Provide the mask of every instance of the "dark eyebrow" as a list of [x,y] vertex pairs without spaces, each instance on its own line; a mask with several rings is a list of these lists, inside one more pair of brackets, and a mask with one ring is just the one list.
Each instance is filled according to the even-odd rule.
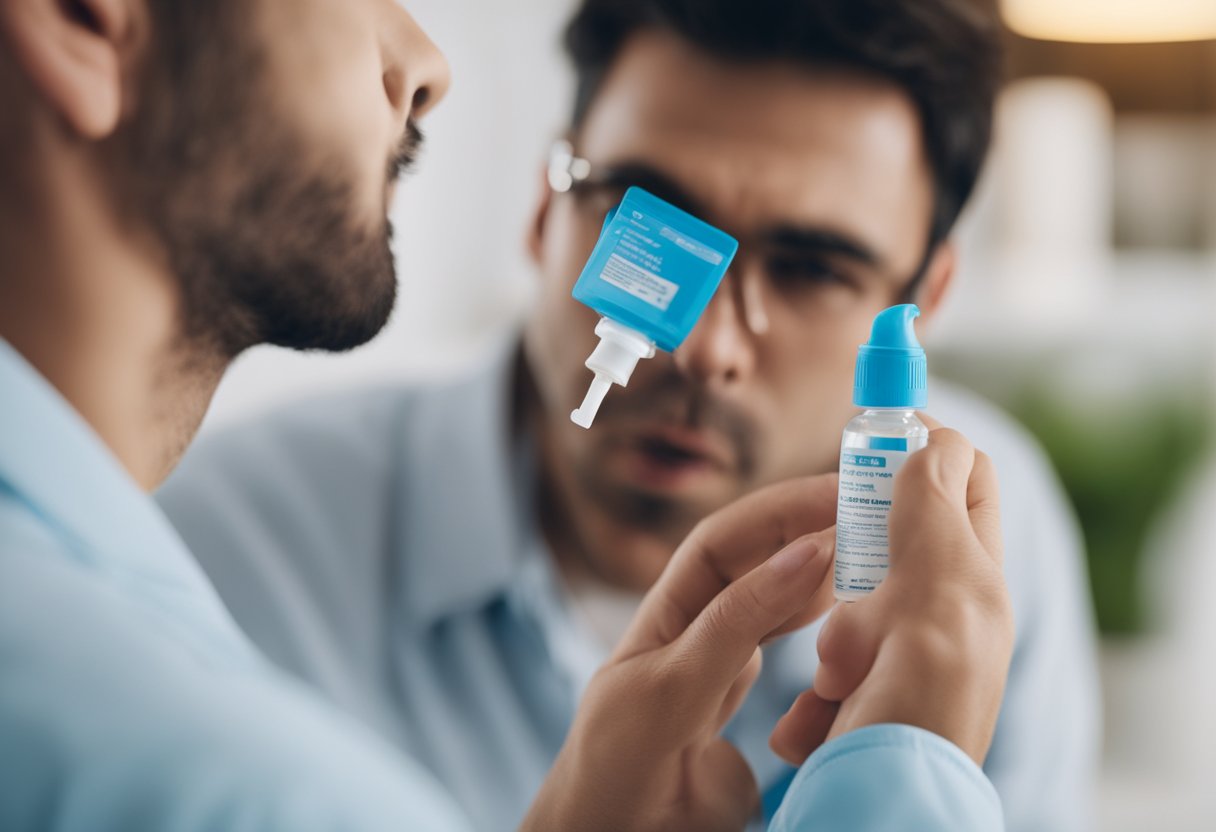
[[829,228],[786,226],[780,226],[762,232],[756,239],[774,248],[784,251],[800,251],[804,253],[823,253],[840,255],[881,270],[885,265],[882,257],[870,246],[850,235]]
[[660,170],[644,162],[629,161],[615,164],[595,165],[601,171],[582,184],[593,187],[602,186],[626,188],[632,186],[637,186],[699,218],[707,218],[704,206],[674,179]]
[[[840,255],[878,269],[885,267],[884,260],[873,247],[850,234],[826,227],[789,225],[785,224],[762,230],[751,238],[755,241],[783,251]],[[596,166],[599,172],[584,184],[593,187],[597,186],[620,187],[638,186],[690,213],[712,223],[713,219],[700,201],[672,177],[650,164],[637,160]]]

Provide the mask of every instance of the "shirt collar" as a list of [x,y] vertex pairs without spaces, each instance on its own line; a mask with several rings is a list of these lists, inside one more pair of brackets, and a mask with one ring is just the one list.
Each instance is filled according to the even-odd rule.
[[63,554],[100,574],[129,595],[153,603],[193,629],[203,642],[229,653],[246,650],[246,644],[179,536],[148,495],[142,491],[88,424],[61,394],[4,339],[0,339],[0,482],[6,483],[18,500],[43,521],[64,545]]
[[539,538],[534,521],[535,455],[527,433],[516,429],[513,413],[519,344],[514,338],[478,370],[457,383],[430,390],[414,402],[400,437],[398,518],[394,546],[405,620],[415,627],[427,627],[447,616],[477,609],[506,592],[518,576],[520,568]]

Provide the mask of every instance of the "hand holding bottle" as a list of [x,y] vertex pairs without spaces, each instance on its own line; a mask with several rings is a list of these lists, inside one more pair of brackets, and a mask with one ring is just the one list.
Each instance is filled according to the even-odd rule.
[[993,464],[957,432],[938,428],[930,433],[927,448],[910,456],[896,480],[890,523],[891,563],[885,580],[867,598],[835,607],[819,638],[820,665],[813,689],[801,696],[773,733],[772,748],[792,764],[799,764],[822,743],[851,730],[879,723],[901,723],[925,728],[955,743],[979,764],[986,756],[995,726],[1011,655],[1014,630],[1003,574],[997,483]]
[[758,807],[759,795],[751,771],[740,753],[718,734],[742,701],[760,671],[760,643],[809,622],[817,594],[829,596],[836,498],[835,475],[785,482],[755,493],[703,520],[679,549],[645,600],[621,643],[590,684],[565,744],[524,825],[525,830],[742,829]]
[[[743,829],[758,805],[757,787],[740,753],[718,735],[760,672],[759,644],[808,622],[831,586],[827,578],[834,536],[835,476],[786,482],[753,494],[704,520],[676,553],[616,650],[589,686],[567,740],[524,825],[525,830]],[[910,457],[898,479],[891,529],[893,555],[887,579],[868,598],[837,606],[821,638],[822,665],[814,690],[801,697],[773,734],[774,748],[792,762],[800,762],[825,740],[867,725],[891,722],[920,726],[947,738],[980,762],[986,754],[999,708],[1012,647],[1013,626],[1002,574],[996,482],[990,462],[957,433],[938,429],[931,434],[928,447]]]

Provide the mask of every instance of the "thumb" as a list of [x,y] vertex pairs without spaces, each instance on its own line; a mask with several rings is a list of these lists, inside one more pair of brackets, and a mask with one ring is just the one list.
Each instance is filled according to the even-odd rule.
[[874,595],[854,602],[837,604],[822,628],[817,641],[819,664],[815,672],[814,687],[819,697],[830,701],[841,702],[854,692],[864,679],[873,664],[879,644],[879,622],[875,619],[880,610],[874,604]]
[[[973,540],[975,534],[969,512],[969,489],[977,455],[969,440],[949,428],[931,431],[927,446],[909,457],[896,477],[893,503],[889,520],[892,574],[909,570],[900,562],[912,553],[933,553],[933,563],[949,559],[949,553],[959,548],[959,541]],[[917,564],[918,570],[925,564]]]
[[840,707],[839,703],[820,698],[814,689],[809,689],[799,696],[786,714],[782,716],[770,736],[770,748],[787,763],[800,767],[814,750],[826,740]]

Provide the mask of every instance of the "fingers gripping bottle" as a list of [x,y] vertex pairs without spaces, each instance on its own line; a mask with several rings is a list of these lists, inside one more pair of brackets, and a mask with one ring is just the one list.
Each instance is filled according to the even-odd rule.
[[607,216],[600,237],[573,291],[573,297],[603,316],[594,331],[601,341],[585,364],[595,374],[582,405],[571,414],[572,422],[588,429],[612,384],[626,386],[639,360],[654,357],[656,348],[672,352],[686,339],[717,289],[737,250],[737,242],[725,233],[637,187],[628,188],[620,205]]
[[891,509],[895,476],[909,454],[926,446],[929,432],[915,412],[925,407],[927,399],[927,366],[924,352],[916,338],[913,323],[920,310],[913,304],[904,304],[885,309],[875,318],[869,342],[860,347],[856,365],[853,404],[866,409],[845,426],[841,447],[834,590],[837,600],[854,601],[873,591],[885,578],[889,559],[888,517]]

